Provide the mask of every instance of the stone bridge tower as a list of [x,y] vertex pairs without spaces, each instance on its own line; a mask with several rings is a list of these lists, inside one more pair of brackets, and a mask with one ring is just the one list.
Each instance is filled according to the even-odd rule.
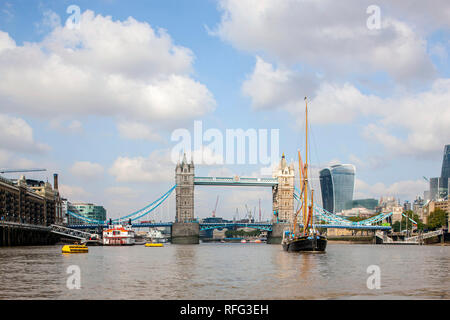
[[278,185],[273,187],[273,211],[278,215],[273,217],[273,222],[277,222],[277,216],[278,218],[278,222],[291,222],[294,212],[294,181],[295,173],[294,164],[292,163],[288,165],[283,152],[283,154],[280,163],[273,173],[273,177],[278,179]]
[[189,164],[186,159],[186,154],[184,154],[181,164],[178,162],[175,170],[177,187],[176,188],[176,213],[175,222],[192,222],[194,219],[194,166],[192,158]]

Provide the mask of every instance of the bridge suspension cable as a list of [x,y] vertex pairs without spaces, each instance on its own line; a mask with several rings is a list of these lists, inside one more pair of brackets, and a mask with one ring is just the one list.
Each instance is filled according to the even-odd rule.
[[[134,212],[125,216],[111,220],[113,223],[129,219],[132,221],[139,219],[148,214],[160,206],[170,195],[176,187],[178,185],[175,185],[171,188],[164,194],[156,200],[141,209]],[[80,215],[71,211],[67,211],[68,214],[76,218],[91,224],[105,224],[107,220],[100,220],[88,218]],[[142,211],[146,211],[145,212],[133,218],[132,217],[142,212]]]
[[[125,220],[147,209],[153,205],[158,202],[162,199],[162,198],[167,199],[163,197],[167,196],[165,195],[170,195],[171,192],[175,189],[177,185],[175,185],[171,188],[164,194],[156,200],[151,203],[148,205],[132,213],[122,217],[111,220],[114,222],[117,222],[121,220]],[[132,221],[137,219],[133,218]]]
[[161,205],[170,195],[174,189],[175,189],[176,185],[173,187],[161,197],[159,198],[159,202],[152,208],[140,215],[131,219],[131,221],[134,221],[141,218],[142,217],[148,214],[153,211]]
[[[386,213],[381,213],[377,215],[367,219],[359,221],[351,221],[344,217],[341,217],[335,214],[329,212],[323,208],[322,208],[315,203],[314,206],[314,211],[318,214],[318,218],[323,221],[337,223],[343,225],[355,226],[356,225],[358,226],[371,225],[381,221],[385,219],[393,214],[392,212]],[[300,196],[294,192],[294,199],[300,202]],[[300,192],[296,186],[295,190],[300,193]]]

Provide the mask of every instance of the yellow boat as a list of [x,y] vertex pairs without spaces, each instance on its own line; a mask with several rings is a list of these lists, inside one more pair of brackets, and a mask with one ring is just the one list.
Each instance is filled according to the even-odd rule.
[[88,247],[85,245],[64,245],[62,249],[62,253],[88,253]]
[[145,247],[163,247],[163,243],[145,243]]

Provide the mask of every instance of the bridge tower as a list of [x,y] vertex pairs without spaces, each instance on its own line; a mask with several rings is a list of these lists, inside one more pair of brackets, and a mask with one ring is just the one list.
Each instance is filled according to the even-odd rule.
[[[281,160],[278,167],[274,172],[273,177],[278,179],[278,185],[273,187],[273,211],[277,213],[278,218],[278,222],[290,222],[293,216],[294,212],[294,181],[295,173],[294,164],[292,163],[288,165],[283,152]],[[276,222],[277,217],[274,217],[274,222]]]
[[171,232],[172,244],[199,244],[199,223],[194,221],[194,164],[192,158],[190,163],[187,162],[186,155],[185,153],[181,163],[178,162],[175,170],[176,190],[176,214],[175,221],[172,225]]
[[186,159],[186,154],[184,154],[181,164],[178,162],[175,170],[176,174],[176,213],[175,222],[192,222],[194,219],[194,166],[192,158],[189,164]]
[[273,177],[278,179],[278,184],[272,187],[273,205],[273,209],[274,215],[272,221],[273,226],[268,238],[268,243],[281,243],[282,236],[284,229],[286,229],[294,214],[294,181],[295,173],[294,164],[292,163],[288,165],[283,152],[283,154],[280,163],[273,173]]

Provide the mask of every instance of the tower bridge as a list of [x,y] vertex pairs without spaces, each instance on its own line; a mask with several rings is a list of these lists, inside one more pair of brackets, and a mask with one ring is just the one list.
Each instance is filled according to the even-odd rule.
[[[177,163],[175,170],[176,190],[176,215],[174,224],[172,226],[172,243],[198,243],[200,227],[192,224],[195,219],[194,210],[194,186],[237,186],[270,187],[272,190],[272,209],[274,213],[274,222],[285,222],[289,221],[294,213],[294,164],[287,165],[284,153],[277,169],[271,178],[263,178],[241,177],[237,176],[231,177],[195,177],[195,167],[192,159],[188,162],[184,153],[182,161]],[[275,227],[271,231],[281,242],[282,229]]]
[[[175,170],[175,185],[153,202],[141,209],[120,218],[114,219],[109,222],[115,223],[130,222],[133,228],[152,227],[171,227],[172,244],[198,244],[200,231],[205,230],[228,228],[245,227],[268,231],[268,243],[280,243],[284,229],[288,228],[294,214],[294,201],[300,201],[300,193],[294,184],[294,163],[287,164],[284,153],[279,164],[271,177],[263,178],[241,177],[237,176],[231,177],[196,177],[193,159],[189,163],[184,155],[182,161],[177,163]],[[194,211],[194,186],[233,186],[270,187],[272,191],[272,209],[273,215],[271,221],[256,223],[225,222],[221,223],[203,223],[197,221]],[[389,217],[393,213],[381,214],[359,222],[353,222],[329,212],[315,204],[314,209],[315,215],[321,223],[314,226],[320,228],[342,228],[356,230],[386,231],[390,230],[391,226],[381,226],[376,224]],[[146,223],[141,223],[136,220],[154,213],[155,209],[161,206],[173,192],[175,190],[176,204],[176,209],[174,222]],[[84,221],[89,224],[68,226],[73,229],[101,229],[107,227],[109,221],[100,221],[84,217],[72,212],[67,212],[71,215]]]

